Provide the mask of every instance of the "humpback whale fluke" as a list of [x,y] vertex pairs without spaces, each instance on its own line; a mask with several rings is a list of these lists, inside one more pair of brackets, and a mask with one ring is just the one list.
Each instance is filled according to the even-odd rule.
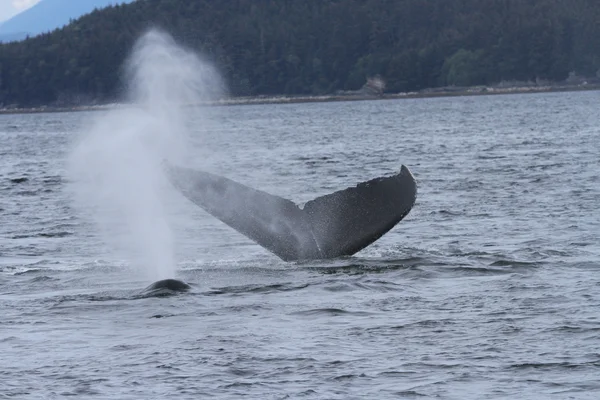
[[173,185],[186,197],[212,215],[286,261],[333,258],[353,254],[371,244],[391,229],[409,213],[416,199],[417,188],[415,180],[408,168],[402,164],[400,172],[393,176],[376,178],[346,189],[322,196],[308,202],[301,208],[291,201],[244,185],[227,178],[205,172],[167,165],[168,174]]

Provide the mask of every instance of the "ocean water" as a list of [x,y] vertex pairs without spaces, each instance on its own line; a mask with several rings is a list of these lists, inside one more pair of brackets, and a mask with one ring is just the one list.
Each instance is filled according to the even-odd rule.
[[192,291],[168,296],[146,296],[142,290],[153,281],[153,275],[113,248],[100,231],[73,204],[67,162],[81,132],[98,113],[0,115],[0,398],[31,399],[156,399],[241,398],[264,399],[386,399],[409,398],[472,399],[598,399],[600,392],[600,92],[585,92],[352,102],[215,107],[198,112],[189,125],[192,156],[186,163],[301,203],[321,195],[409,166],[419,185],[418,199],[412,212],[388,234],[355,256],[326,261],[285,263],[171,191],[166,206],[174,245],[175,277],[192,284]]

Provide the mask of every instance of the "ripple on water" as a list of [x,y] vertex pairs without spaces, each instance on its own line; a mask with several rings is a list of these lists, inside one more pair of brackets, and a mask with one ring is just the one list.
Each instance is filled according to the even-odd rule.
[[[64,175],[64,158],[85,114],[10,116],[0,128],[0,204],[0,392],[7,398],[71,397],[116,399],[139,398],[274,398],[341,399],[442,398],[481,399],[598,398],[600,285],[597,244],[598,144],[597,92],[463,98],[231,107],[215,109],[215,121],[200,112],[191,123],[197,166],[205,159],[213,172],[239,177],[256,187],[301,202],[372,177],[392,173],[401,163],[409,166],[419,181],[419,196],[413,210],[402,223],[357,256],[317,262],[285,263],[175,195],[172,200],[177,277],[193,286],[190,291],[167,296],[138,296],[143,289],[158,278],[122,255],[105,249],[100,235],[73,213]],[[390,127],[402,126],[401,134]]]

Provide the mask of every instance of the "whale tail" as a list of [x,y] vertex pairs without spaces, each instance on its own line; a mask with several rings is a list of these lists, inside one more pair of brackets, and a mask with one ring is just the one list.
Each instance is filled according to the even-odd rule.
[[376,178],[346,189],[316,198],[307,202],[302,209],[290,200],[254,189],[224,177],[201,171],[167,165],[168,175],[173,185],[188,199],[215,217],[286,261],[332,258],[351,255],[370,245],[391,229],[407,215],[415,203],[417,191],[416,181],[407,167],[403,165],[398,173],[392,176]]

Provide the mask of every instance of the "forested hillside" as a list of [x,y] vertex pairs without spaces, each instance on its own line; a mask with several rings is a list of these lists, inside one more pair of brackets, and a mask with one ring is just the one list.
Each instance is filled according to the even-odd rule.
[[226,80],[232,95],[320,94],[361,88],[367,76],[382,75],[389,93],[447,85],[488,84],[505,80],[564,80],[571,71],[584,76],[597,76],[600,66],[600,2],[596,0],[254,0],[140,0],[133,3],[93,12],[73,22],[65,28],[24,41],[0,46],[0,104],[25,106],[79,102],[109,101],[119,95],[122,64],[136,38],[150,27],[159,27],[173,35],[177,41],[200,52],[216,63]]

